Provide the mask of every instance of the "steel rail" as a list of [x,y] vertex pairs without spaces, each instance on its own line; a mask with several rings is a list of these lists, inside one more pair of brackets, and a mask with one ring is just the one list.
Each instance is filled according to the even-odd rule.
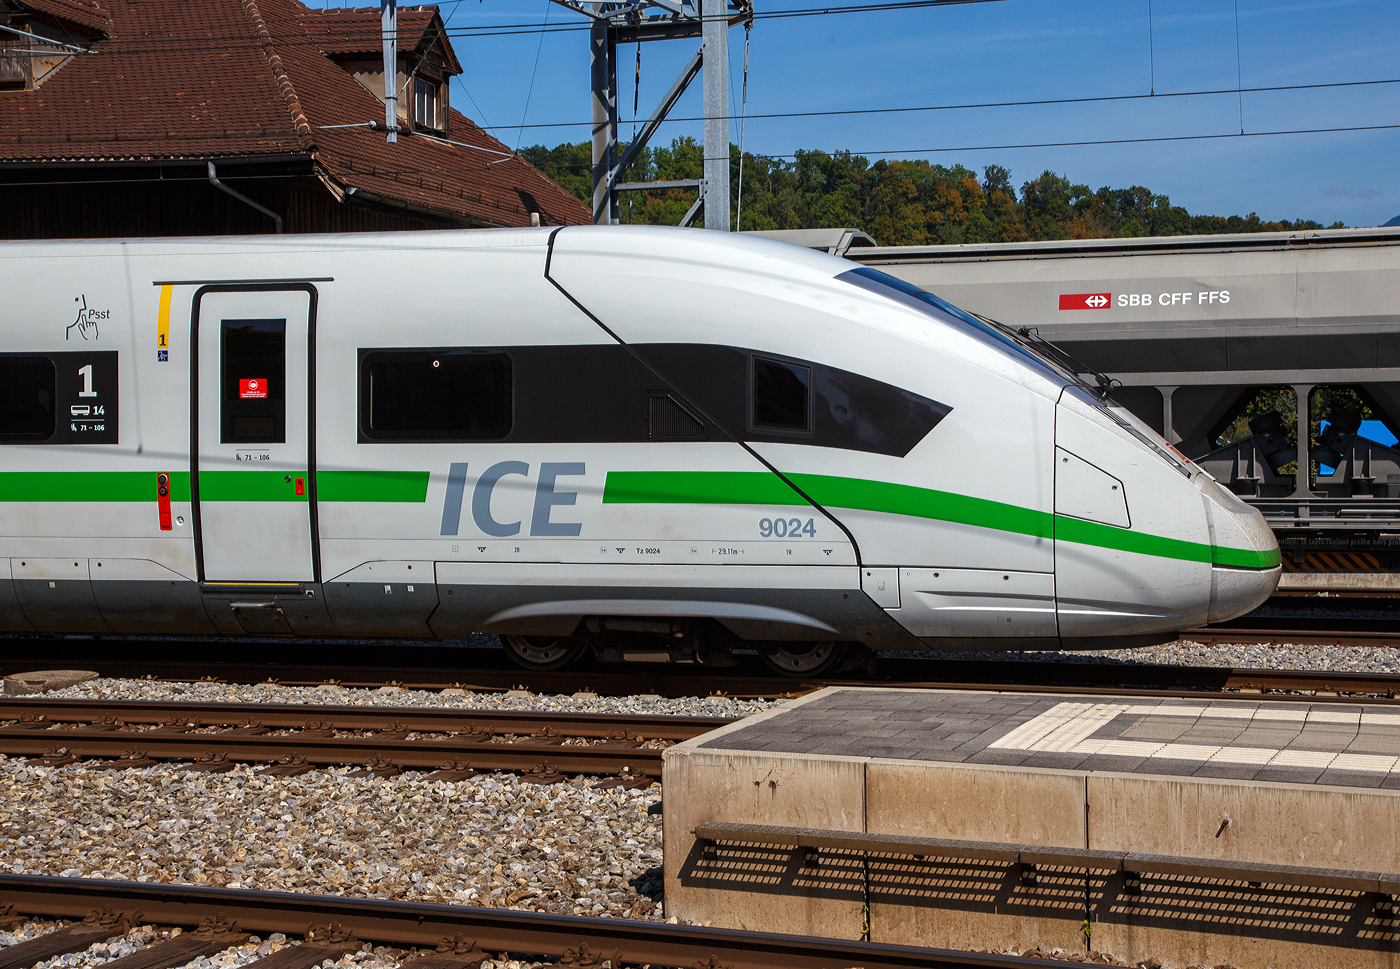
[[621,733],[646,739],[687,740],[731,722],[730,718],[466,709],[446,707],[274,704],[227,702],[68,699],[37,696],[33,697],[0,698],[0,721],[43,717],[53,722],[88,723],[114,719],[127,723],[163,724],[174,719],[191,727],[236,725],[251,721],[269,729],[295,729],[313,721],[333,729],[430,732],[434,733],[480,731],[511,735],[532,734],[548,729],[569,737],[606,738]]
[[1275,620],[1270,626],[1246,626],[1206,627],[1182,631],[1182,639],[1205,644],[1258,643],[1336,646],[1357,646],[1390,647],[1400,646],[1400,632],[1368,630],[1328,630],[1305,628],[1281,628]]
[[[1098,693],[1168,696],[1197,696],[1203,693],[1262,692],[1267,699],[1270,691],[1353,694],[1357,697],[1314,696],[1317,701],[1391,698],[1400,696],[1400,674],[1115,663],[1036,662],[987,660],[936,660],[937,675],[865,679],[827,677],[811,680],[762,680],[746,677],[691,676],[689,671],[646,677],[644,688],[666,695],[693,696],[710,689],[736,696],[739,690],[771,685],[774,690],[741,694],[771,698],[796,696],[826,686],[1002,690],[1011,692]],[[568,692],[582,683],[590,684],[603,695],[624,695],[637,689],[635,674],[578,673],[571,682],[529,684],[545,692],[550,686]],[[383,708],[387,720],[406,719],[396,712],[413,708]],[[483,718],[505,724],[506,718],[493,712]],[[246,718],[254,704],[238,705]],[[510,675],[516,680],[532,678],[524,672]],[[421,686],[425,689],[442,689],[442,683]],[[320,707],[305,706],[308,716]],[[920,663],[896,660],[891,664]],[[187,683],[193,676],[174,680]],[[898,672],[915,672],[903,667]]]
[[[62,750],[75,757],[128,758],[137,750],[144,758],[160,760],[197,760],[217,757],[230,762],[272,762],[296,759],[312,765],[385,764],[401,768],[437,768],[463,760],[475,770],[524,771],[549,768],[564,773],[629,773],[656,777],[661,773],[661,750],[624,745],[647,739],[686,740],[728,723],[729,719],[615,715],[276,704],[209,703],[27,698],[0,700],[0,720],[17,721],[17,726],[0,727],[0,752],[17,756],[51,756]],[[190,733],[191,728],[255,723],[260,730],[303,728],[301,733],[266,735],[242,732]],[[493,742],[483,740],[483,734],[539,734],[550,731],[550,741]],[[374,730],[380,733],[365,737],[308,736],[306,727],[322,730]],[[561,744],[555,737],[613,738],[623,743],[592,745]],[[128,723],[162,724],[166,729],[144,730],[112,729]],[[405,732],[457,733],[443,738],[405,739]],[[88,729],[57,728],[56,724],[81,723]]]
[[592,953],[617,956],[622,963],[667,966],[719,965],[739,969],[835,969],[857,965],[869,969],[1023,969],[1044,965],[1043,960],[835,939],[803,937],[693,926],[369,899],[0,873],[0,902],[11,904],[21,913],[51,918],[81,919],[94,909],[137,910],[145,923],[193,926],[215,913],[235,922],[244,931],[302,936],[310,926],[338,923],[364,940],[403,946],[432,947],[455,938],[474,940],[483,951],[558,956],[585,944]]
[[[1009,661],[999,664],[999,675],[1020,673],[1030,666],[1034,676],[1052,680],[1061,666],[1069,666],[1074,673],[1098,673],[1099,685],[1080,685],[1073,676],[1065,677],[1071,682],[1001,682],[992,676],[955,682],[926,683],[921,685],[936,689],[1182,698],[1200,698],[1204,694],[1246,695],[1251,700],[1297,702],[1304,693],[1308,702],[1389,704],[1400,701],[1400,674],[1333,671],[1207,667],[1094,664],[1030,663],[1022,661]],[[865,685],[907,687],[921,684],[883,682]],[[1147,686],[1155,676],[1163,685]]]
[[63,667],[90,670],[112,677],[141,678],[155,674],[158,679],[187,682],[205,679],[247,684],[271,681],[284,686],[315,686],[332,681],[346,687],[379,687],[390,683],[409,689],[459,688],[493,693],[522,687],[536,692],[567,693],[590,689],[609,695],[701,696],[721,691],[736,697],[769,697],[802,689],[801,682],[768,674],[753,675],[759,668],[756,658],[736,671],[717,671],[710,667],[627,664],[617,667],[584,666],[560,671],[529,671],[512,664],[503,649],[455,647],[436,643],[412,644],[395,649],[392,661],[387,661],[384,643],[210,639],[198,641],[204,658],[190,659],[192,639],[134,638],[73,639],[29,636],[0,638],[0,671],[7,673]]
[[[1377,695],[1392,698],[1400,694],[1400,675],[1392,674],[1297,670],[1231,669],[1225,689],[1245,691],[1311,691],[1315,693],[1341,693]],[[1329,699],[1324,696],[1316,699]]]
[[138,753],[152,760],[197,761],[208,756],[233,762],[305,764],[314,766],[387,765],[399,768],[435,770],[464,762],[476,771],[494,771],[590,774],[629,774],[660,777],[662,765],[662,749],[527,743],[498,743],[463,741],[452,738],[441,740],[403,740],[372,738],[305,737],[278,735],[191,734],[156,731],[38,730],[0,727],[0,752],[11,756],[52,757],[64,751],[77,758],[131,759]]
[[1214,690],[1142,687],[1123,685],[1082,686],[1076,685],[1049,685],[1041,683],[953,682],[913,684],[896,683],[828,684],[837,686],[852,685],[897,688],[920,688],[954,691],[974,691],[1004,693],[1028,693],[1073,696],[1135,697],[1169,699],[1239,699],[1266,702],[1349,704],[1400,705],[1400,700],[1391,691],[1400,692],[1400,683],[1384,687],[1372,685],[1363,689],[1353,681],[1339,678],[1335,680],[1313,679],[1304,684],[1275,678],[1275,672],[1263,670],[1257,678],[1247,675],[1256,671],[1242,670],[1239,679],[1232,678],[1229,690]]
[[[80,641],[11,639],[0,646],[0,662],[6,672],[70,666],[110,676],[139,677],[158,669],[161,678],[185,683],[211,676],[228,682],[255,683],[274,677],[283,685],[317,685],[336,678],[344,686],[378,687],[392,682],[407,688],[435,690],[454,685],[491,693],[522,687],[536,692],[569,694],[584,688],[605,695],[649,694],[671,696],[729,695],[736,698],[792,696],[828,685],[1091,691],[1134,689],[1193,693],[1266,690],[1354,693],[1386,697],[1400,695],[1400,674],[1300,671],[1114,662],[1112,651],[1104,651],[1105,662],[1044,662],[990,659],[881,657],[876,676],[840,675],[791,680],[766,673],[755,657],[743,657],[740,668],[722,671],[704,667],[601,668],[589,665],[566,671],[532,672],[513,667],[500,650],[425,645],[397,651],[394,665],[355,664],[354,658],[331,659],[328,651],[354,649],[343,644],[226,642],[230,659],[188,660],[188,642],[169,640]],[[1209,628],[1192,637],[1201,642],[1261,641],[1259,630]],[[1281,641],[1306,642],[1317,633],[1277,631]],[[1387,646],[1386,640],[1372,638],[1371,646]],[[288,663],[289,646],[300,655]],[[405,655],[419,662],[403,664]]]
[[[891,659],[887,663],[889,678],[824,677],[808,681],[731,676],[723,679],[697,670],[657,674],[645,679],[647,689],[693,696],[705,687],[771,685],[786,688],[783,692],[768,692],[767,697],[798,695],[827,685],[1052,692],[1129,693],[1136,695],[1192,696],[1205,692],[1271,691],[1354,694],[1370,697],[1400,697],[1400,674],[1303,670],[1287,670],[1104,662],[1030,662],[1022,660],[945,660]],[[232,703],[204,705],[222,709],[243,719],[263,719],[267,725],[297,726],[306,719],[319,719],[374,729],[372,721],[410,723],[416,730],[461,729],[444,726],[452,718],[503,727],[502,732],[534,732],[547,723],[556,727],[566,722],[574,736],[606,736],[605,723],[650,736],[681,741],[723,723],[723,719],[656,716],[634,720],[619,715],[563,714],[510,711],[477,711],[412,707],[354,707],[326,705]],[[566,674],[550,673],[547,684],[570,690],[586,682],[612,693],[635,689],[636,674],[593,670],[576,673],[570,683]],[[104,703],[148,704],[156,723],[173,715],[186,701],[78,701],[35,699],[0,699],[0,710],[7,704],[37,704]],[[257,712],[274,707],[288,711],[285,717],[269,719]],[[512,671],[512,679],[532,679],[525,671]],[[936,675],[911,676],[921,671]],[[363,713],[363,720],[349,719]]]

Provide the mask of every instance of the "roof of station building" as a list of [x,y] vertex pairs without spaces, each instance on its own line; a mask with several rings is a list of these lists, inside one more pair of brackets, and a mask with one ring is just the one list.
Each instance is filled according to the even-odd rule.
[[[31,91],[0,90],[0,166],[38,163],[174,161],[308,157],[325,179],[401,205],[484,225],[524,226],[535,211],[544,225],[590,223],[588,208],[461,113],[449,111],[447,135],[458,146],[411,134],[392,144],[366,125],[384,119],[384,103],[334,59],[377,50],[378,11],[359,10],[314,11],[296,0],[103,0],[103,6],[83,0],[8,0],[34,15],[76,27],[75,34],[98,32],[87,53],[74,55]],[[435,6],[400,8],[399,50],[411,56],[439,44],[446,75],[460,72]]]
[[[309,9],[297,19],[324,54],[335,55],[371,54],[377,56],[382,54],[381,11],[376,8],[337,8],[333,9]],[[438,45],[446,57],[448,73],[459,74],[462,69],[446,36],[446,28],[435,6],[398,7],[396,43],[399,53],[417,53]]]

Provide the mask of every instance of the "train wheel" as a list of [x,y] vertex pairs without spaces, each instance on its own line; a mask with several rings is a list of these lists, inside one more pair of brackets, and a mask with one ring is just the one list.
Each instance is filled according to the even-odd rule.
[[833,641],[821,641],[806,643],[785,643],[774,652],[761,654],[763,662],[775,671],[783,675],[796,677],[821,675],[833,669],[840,660],[844,652],[844,643]]
[[560,669],[576,661],[587,648],[587,644],[581,640],[563,637],[508,635],[501,637],[502,643],[512,660],[524,668],[535,671],[546,671]]

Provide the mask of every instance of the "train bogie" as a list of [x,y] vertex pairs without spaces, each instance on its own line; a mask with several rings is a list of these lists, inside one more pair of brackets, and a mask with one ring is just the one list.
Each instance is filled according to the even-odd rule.
[[[517,660],[547,668],[579,654],[724,663],[734,647],[754,647],[791,672],[825,669],[850,641],[872,648],[1131,644],[1251,608],[1273,589],[1278,549],[1258,519],[1142,425],[1032,347],[884,275],[779,243],[676,230],[618,228],[0,246],[0,274],[17,298],[0,310],[0,366],[11,385],[0,418],[6,469],[0,473],[0,623],[6,631],[460,638],[475,632],[499,632]],[[69,279],[83,279],[76,331],[67,306]],[[84,397],[82,368],[92,365],[97,397]],[[108,315],[81,325],[95,305]]]

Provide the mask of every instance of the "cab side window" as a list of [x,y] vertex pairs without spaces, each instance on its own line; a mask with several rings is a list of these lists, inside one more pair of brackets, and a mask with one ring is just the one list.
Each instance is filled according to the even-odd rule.
[[750,429],[806,436],[812,433],[812,366],[755,355],[750,359]]

